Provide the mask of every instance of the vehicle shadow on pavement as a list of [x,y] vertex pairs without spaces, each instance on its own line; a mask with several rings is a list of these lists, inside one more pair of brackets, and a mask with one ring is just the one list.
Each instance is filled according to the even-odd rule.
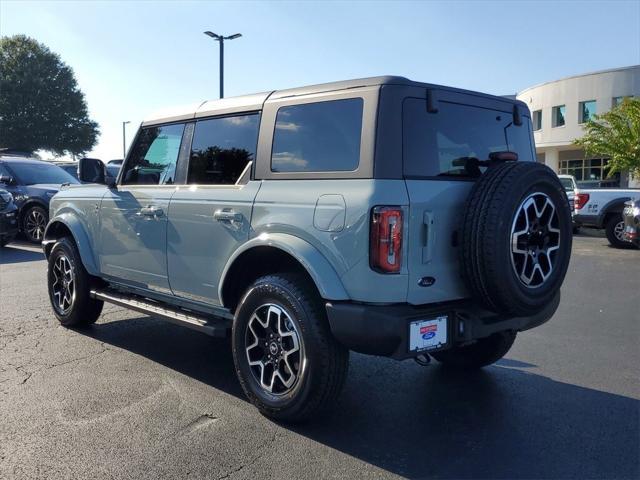
[[[466,478],[638,478],[640,471],[640,400],[560,382],[531,372],[537,366],[515,360],[505,359],[495,366],[473,373],[459,373],[436,365],[421,367],[412,363],[352,354],[346,388],[334,409],[320,418],[303,425],[281,425],[286,429],[385,470],[405,477]],[[235,376],[229,342],[143,317],[98,324],[84,334],[135,353],[234,396],[244,398]]]
[[11,243],[7,246],[0,248],[0,265],[39,261],[44,259],[44,254],[40,251],[33,251],[14,247]]

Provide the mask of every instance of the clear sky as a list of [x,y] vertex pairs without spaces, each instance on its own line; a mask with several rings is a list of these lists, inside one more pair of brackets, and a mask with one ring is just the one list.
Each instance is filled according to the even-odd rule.
[[46,44],[74,69],[81,88],[85,93],[92,119],[100,123],[101,137],[91,155],[106,159],[122,157],[122,120],[132,121],[126,132],[130,141],[140,121],[154,110],[218,97],[218,44],[202,33],[205,29],[228,35],[241,31],[244,37],[225,43],[225,97],[336,80],[386,74],[400,75],[417,80],[500,94],[511,94],[537,83],[596,70],[640,64],[640,1],[526,1],[320,2],[219,2],[125,1],[43,2],[0,0],[0,31],[1,35],[26,34]]

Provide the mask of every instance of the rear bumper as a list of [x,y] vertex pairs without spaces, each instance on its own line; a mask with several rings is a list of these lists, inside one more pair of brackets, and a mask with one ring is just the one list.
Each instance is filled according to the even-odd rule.
[[483,309],[469,301],[459,301],[418,307],[407,304],[380,306],[362,304],[330,302],[325,304],[332,333],[337,340],[351,350],[361,353],[389,357],[400,360],[414,357],[423,352],[409,352],[409,326],[412,321],[434,318],[447,314],[449,320],[448,343],[446,349],[458,344],[489,336],[500,331],[524,331],[543,324],[551,318],[557,309],[560,299],[559,291],[554,300],[541,312],[531,317],[505,317]]

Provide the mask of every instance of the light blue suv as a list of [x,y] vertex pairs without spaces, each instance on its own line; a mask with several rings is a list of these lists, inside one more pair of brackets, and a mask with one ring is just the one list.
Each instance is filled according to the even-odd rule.
[[116,181],[107,179],[103,165],[94,158],[80,161],[80,179],[97,183],[65,187],[51,201],[51,216],[43,244],[48,261],[49,294],[55,315],[64,326],[84,327],[97,321],[105,300],[217,336],[230,335],[238,378],[248,398],[265,414],[276,419],[294,421],[307,418],[337,398],[346,377],[349,350],[399,359],[415,358],[425,364],[431,357],[452,368],[478,368],[499,360],[513,344],[517,332],[545,323],[556,310],[571,251],[571,217],[565,192],[554,172],[536,162],[529,111],[523,102],[393,77],[377,77],[218,100],[155,115],[142,123]]

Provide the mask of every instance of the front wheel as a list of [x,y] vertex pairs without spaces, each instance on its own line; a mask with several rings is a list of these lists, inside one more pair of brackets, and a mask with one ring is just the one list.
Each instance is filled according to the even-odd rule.
[[348,368],[348,350],[337,342],[331,334],[322,302],[314,286],[303,275],[289,274],[278,274],[261,277],[253,283],[244,296],[236,312],[232,334],[233,356],[237,375],[244,392],[250,401],[266,416],[283,421],[302,421],[314,415],[337,398],[343,386]]
[[502,358],[509,351],[515,340],[517,332],[509,331],[497,333],[485,338],[480,339],[469,345],[455,347],[441,352],[435,352],[431,354],[436,360],[447,366],[459,369],[470,370],[481,368],[493,364]]
[[609,242],[613,247],[623,249],[629,248],[633,247],[632,243],[625,241],[624,236],[625,223],[621,214],[615,214],[609,218],[605,226],[605,230],[606,236]]
[[24,214],[22,220],[22,230],[27,240],[32,243],[39,243],[43,240],[44,232],[48,222],[48,213],[42,206],[32,206]]
[[55,315],[61,324],[66,327],[82,327],[95,323],[103,309],[103,302],[90,297],[90,291],[94,278],[85,270],[74,242],[69,237],[64,237],[55,243],[49,257],[47,274],[49,297]]

